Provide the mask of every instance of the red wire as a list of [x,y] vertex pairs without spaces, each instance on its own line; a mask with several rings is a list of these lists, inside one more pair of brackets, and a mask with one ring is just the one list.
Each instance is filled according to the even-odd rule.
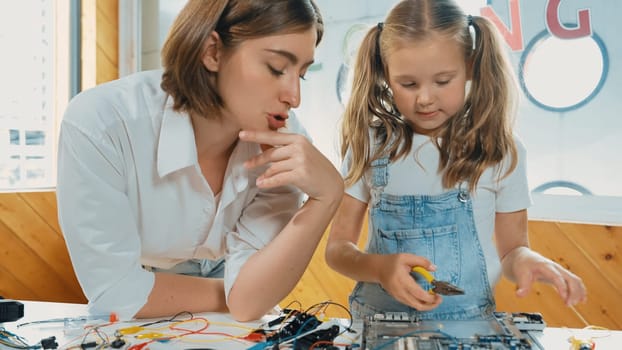
[[147,345],[153,342],[155,340],[151,340],[149,341],[137,344],[131,346],[126,350],[140,350],[144,348]]

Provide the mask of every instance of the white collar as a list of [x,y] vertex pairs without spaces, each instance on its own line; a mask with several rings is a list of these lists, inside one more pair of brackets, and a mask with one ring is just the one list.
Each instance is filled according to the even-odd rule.
[[[198,164],[198,158],[195,141],[194,131],[190,117],[187,113],[174,111],[172,98],[168,96],[163,113],[163,118],[160,130],[160,135],[157,152],[157,169],[159,177],[164,177],[173,172],[191,166]],[[250,171],[243,166],[243,162],[252,155],[260,153],[260,147],[256,144],[239,141],[232,153],[229,165],[230,168],[225,176],[232,176],[233,180],[234,192],[241,192],[247,188],[249,177],[256,178],[265,168]],[[225,183],[222,189],[225,190]]]
[[157,153],[157,168],[159,177],[163,177],[177,170],[197,164],[197,155],[194,132],[191,120],[188,114],[183,112],[177,112],[173,110],[173,100],[169,95],[165,104],[160,131]]

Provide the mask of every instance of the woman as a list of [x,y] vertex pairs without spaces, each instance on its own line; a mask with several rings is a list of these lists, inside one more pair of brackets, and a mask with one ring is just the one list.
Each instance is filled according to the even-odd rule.
[[[300,105],[300,81],[313,61],[315,48],[323,35],[323,20],[313,0],[255,0],[251,1],[223,0],[212,1],[190,0],[176,19],[162,50],[163,70],[138,73],[81,93],[71,101],[62,123],[59,148],[57,193],[60,222],[78,279],[89,301],[91,313],[115,312],[122,318],[158,317],[179,312],[228,311],[239,321],[254,320],[268,311],[290,292],[306,268],[320,238],[340,202],[344,185],[337,170],[309,141],[290,110]],[[217,259],[225,256],[224,268]]]

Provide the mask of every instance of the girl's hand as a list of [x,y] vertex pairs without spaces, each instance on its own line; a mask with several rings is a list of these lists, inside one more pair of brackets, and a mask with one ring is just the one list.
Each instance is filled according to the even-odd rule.
[[379,278],[381,286],[391,295],[397,300],[420,311],[428,311],[437,307],[442,301],[442,297],[437,294],[432,294],[422,288],[411,275],[412,268],[415,266],[421,266],[430,271],[434,271],[436,267],[428,260],[422,257],[411,254],[404,253],[384,255],[380,258],[381,264],[380,268],[381,274]]
[[257,180],[257,186],[261,188],[269,188],[293,184],[312,199],[322,200],[327,199],[333,201],[341,199],[344,191],[343,181],[339,173],[328,159],[310,143],[307,138],[299,134],[290,134],[273,131],[240,131],[239,138],[244,141],[257,143],[262,145],[263,152],[245,162],[246,168],[253,168],[264,165],[268,165],[267,169]]
[[585,286],[580,278],[557,263],[541,255],[526,247],[518,247],[510,252],[503,260],[504,266],[507,262],[511,268],[515,280],[518,286],[516,293],[517,297],[524,297],[529,293],[534,282],[540,282],[549,283],[553,285],[567,306],[571,306],[587,300],[587,294]]

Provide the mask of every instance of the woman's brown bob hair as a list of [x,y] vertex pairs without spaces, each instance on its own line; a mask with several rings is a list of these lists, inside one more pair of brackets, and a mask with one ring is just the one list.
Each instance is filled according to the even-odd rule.
[[317,31],[316,47],[321,40],[323,33],[323,20],[314,0],[189,0],[174,22],[162,49],[162,60],[164,71],[161,85],[162,89],[172,96],[175,110],[181,110],[208,118],[217,117],[223,102],[215,86],[213,77],[214,73],[207,70],[202,63],[204,44],[213,30],[218,33],[224,47],[230,49],[246,40],[277,34],[298,33],[314,27]]

